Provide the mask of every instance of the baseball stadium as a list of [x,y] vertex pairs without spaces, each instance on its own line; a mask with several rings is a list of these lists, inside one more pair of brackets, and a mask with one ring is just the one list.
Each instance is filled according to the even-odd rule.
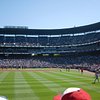
[[26,26],[6,26],[2,28],[0,28],[0,96],[6,98],[9,100],[52,100],[55,95],[63,93],[63,91],[67,88],[72,87],[76,87],[81,88],[88,92],[93,100],[99,100],[100,98],[100,86],[99,77],[97,81],[96,79],[95,81],[95,72],[96,72],[100,73],[100,22],[96,22],[98,23],[94,23],[87,25],[75,27],[59,29],[30,29]]

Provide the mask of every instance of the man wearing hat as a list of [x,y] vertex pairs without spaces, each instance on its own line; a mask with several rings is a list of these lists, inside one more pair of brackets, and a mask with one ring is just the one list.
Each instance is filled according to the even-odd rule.
[[96,80],[99,82],[99,72],[96,71],[95,74],[95,78],[93,83],[95,84]]
[[87,92],[80,88],[69,88],[65,90],[63,94],[61,94],[54,96],[53,100],[91,100],[91,98],[89,94]]

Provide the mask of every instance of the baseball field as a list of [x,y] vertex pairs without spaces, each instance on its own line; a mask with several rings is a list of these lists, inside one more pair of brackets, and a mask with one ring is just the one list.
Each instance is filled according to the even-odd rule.
[[70,70],[70,72],[68,72],[64,69],[63,68],[61,72],[59,69],[48,69],[44,68],[46,69],[20,69],[6,69],[0,70],[0,96],[4,96],[10,100],[53,100],[53,97],[58,94],[61,93],[63,93],[64,90],[69,87],[78,87],[83,89],[88,92],[91,96],[92,100],[100,100],[100,83],[96,82],[96,84],[92,84],[92,83],[94,79],[94,74],[86,71],[82,74],[76,70]]

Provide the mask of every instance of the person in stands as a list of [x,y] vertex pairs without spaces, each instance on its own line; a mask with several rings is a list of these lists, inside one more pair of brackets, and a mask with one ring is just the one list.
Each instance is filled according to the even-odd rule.
[[55,96],[54,96],[53,100],[92,100],[90,95],[85,91],[83,89],[74,87],[75,88],[67,88],[64,92],[63,94],[59,94]]

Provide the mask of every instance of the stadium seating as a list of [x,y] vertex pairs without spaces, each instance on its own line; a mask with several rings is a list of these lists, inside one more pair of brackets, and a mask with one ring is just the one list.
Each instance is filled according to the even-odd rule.
[[[41,67],[46,66],[44,67],[56,66],[56,67],[64,65],[65,66],[72,64],[79,64],[83,65],[83,63],[86,63],[92,66],[94,63],[98,65],[100,61],[99,59],[100,57],[99,52],[100,54],[100,23],[96,23],[94,24],[83,26],[78,27],[63,29],[53,29],[49,30],[41,29],[24,29],[6,28],[0,28],[0,63],[1,61],[0,67],[6,67],[6,65],[9,67]],[[54,56],[55,54],[60,55],[58,56]],[[45,57],[46,54],[48,54],[48,58],[47,56]],[[35,56],[33,58],[33,54],[37,56]]]

